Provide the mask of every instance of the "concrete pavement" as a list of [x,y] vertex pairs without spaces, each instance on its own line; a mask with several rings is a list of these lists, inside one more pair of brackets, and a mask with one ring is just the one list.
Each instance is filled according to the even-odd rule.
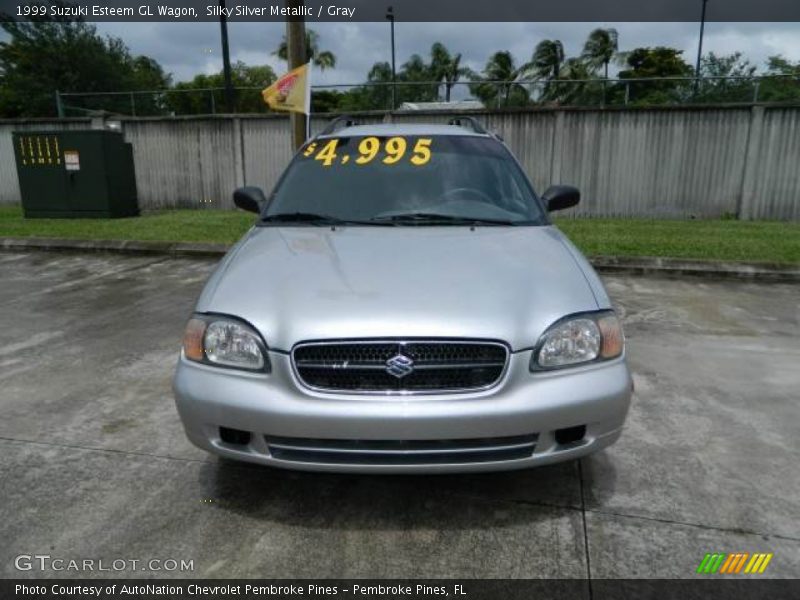
[[86,576],[92,573],[16,571],[13,560],[20,554],[44,554],[67,559],[193,559],[194,572],[123,571],[102,576],[327,577],[692,577],[705,552],[774,552],[766,577],[800,575],[800,288],[796,285],[606,276],[606,283],[624,318],[637,391],[624,435],[613,448],[582,461],[527,471],[475,476],[388,477],[302,474],[218,461],[191,446],[184,438],[169,388],[185,319],[215,261],[151,256],[0,252],[0,569],[0,577]]

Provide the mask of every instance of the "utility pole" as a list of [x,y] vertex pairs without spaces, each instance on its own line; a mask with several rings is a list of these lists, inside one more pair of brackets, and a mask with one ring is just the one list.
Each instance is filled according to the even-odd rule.
[[[286,26],[287,54],[289,71],[306,63],[308,59],[306,55],[306,39],[304,17],[287,17]],[[306,133],[306,124],[307,114],[291,112],[290,117],[294,149],[300,148],[305,141]],[[303,4],[302,0],[286,0],[286,8],[301,8]]]
[[64,118],[65,116],[64,106],[62,100],[61,94],[60,94],[59,90],[55,90],[55,96],[57,112],[57,116],[60,118]]
[[697,58],[695,72],[694,94],[695,96],[699,93],[700,74],[703,42],[706,11],[706,7],[708,0],[701,0],[702,5],[701,14],[700,34],[698,48]]
[[[232,81],[228,39],[227,24],[227,19],[225,15],[225,0],[219,0],[221,36],[223,64],[225,104],[227,113],[233,113],[235,109],[234,106],[234,91]],[[213,90],[212,92],[212,100],[213,98]]]
[[391,57],[392,79],[392,102],[391,109],[394,110],[397,108],[396,97],[396,76],[395,53],[395,18],[392,6],[388,6],[386,14],[386,19],[390,21],[391,41]]

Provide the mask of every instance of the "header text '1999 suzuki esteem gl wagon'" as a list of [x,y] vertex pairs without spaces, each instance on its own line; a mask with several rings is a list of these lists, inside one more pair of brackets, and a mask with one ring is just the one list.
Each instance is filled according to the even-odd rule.
[[360,125],[337,121],[301,148],[267,199],[259,188],[241,188],[234,193],[235,205],[258,214],[258,222],[227,254],[207,283],[189,320],[174,382],[177,407],[189,439],[200,448],[230,458],[292,469],[362,472],[449,472],[517,469],[578,458],[612,444],[619,437],[630,403],[632,380],[625,360],[623,333],[604,287],[585,258],[548,219],[548,212],[576,205],[580,195],[574,188],[556,185],[539,198],[503,141],[470,119],[460,118],[447,125],[403,124]]

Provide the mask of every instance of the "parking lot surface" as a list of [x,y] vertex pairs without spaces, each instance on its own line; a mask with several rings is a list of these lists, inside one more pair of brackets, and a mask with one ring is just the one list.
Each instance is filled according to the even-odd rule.
[[0,577],[87,577],[93,572],[16,570],[15,556],[43,553],[60,559],[193,560],[194,571],[93,573],[98,576],[243,577],[477,577],[640,578],[692,577],[706,552],[774,552],[764,577],[797,577],[800,566],[800,286],[614,276],[603,278],[624,320],[636,391],[625,432],[615,447],[581,461],[527,471],[467,476],[366,476],[294,473],[220,461],[186,442],[172,399],[170,384],[185,321],[215,261],[83,254],[1,253],[0,270]]

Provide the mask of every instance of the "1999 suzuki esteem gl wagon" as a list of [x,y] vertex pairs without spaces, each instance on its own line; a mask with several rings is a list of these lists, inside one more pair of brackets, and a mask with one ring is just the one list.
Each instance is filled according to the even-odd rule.
[[294,469],[363,472],[447,472],[515,469],[573,459],[610,445],[619,437],[629,406],[632,384],[625,358],[622,329],[601,282],[584,257],[548,220],[547,212],[575,205],[580,197],[576,189],[557,185],[539,198],[505,144],[471,120],[460,119],[449,125],[397,124],[332,126],[301,148],[267,199],[258,188],[241,188],[234,193],[236,206],[259,214],[258,222],[229,252],[211,276],[188,323],[174,383],[177,407],[189,439],[200,448],[229,458]]

